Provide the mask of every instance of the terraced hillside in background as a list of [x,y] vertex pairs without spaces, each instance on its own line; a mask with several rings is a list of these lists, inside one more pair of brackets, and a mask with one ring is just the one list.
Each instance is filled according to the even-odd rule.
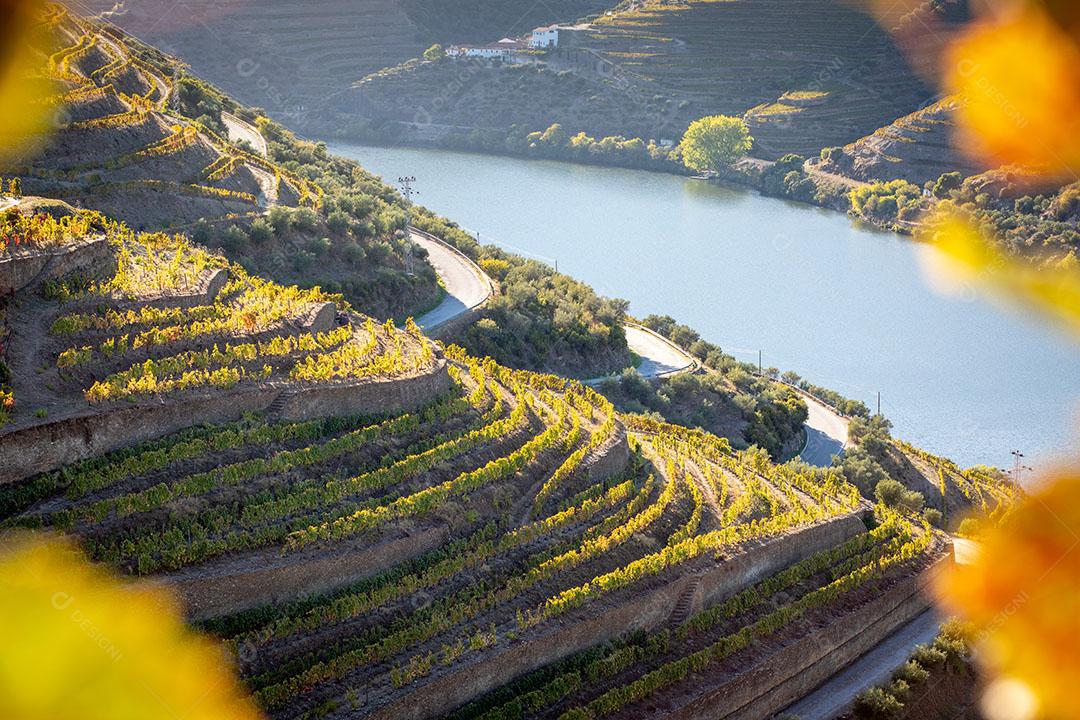
[[222,247],[249,269],[285,282],[303,282],[345,292],[355,304],[378,316],[417,314],[437,300],[438,289],[433,270],[401,233],[405,215],[395,192],[354,165],[331,162],[323,148],[298,142],[292,135],[185,72],[176,61],[111,27],[69,14],[60,6],[50,6],[39,28],[46,38],[27,52],[39,62],[40,74],[52,81],[56,94],[40,101],[55,109],[56,122],[40,138],[27,138],[22,153],[0,163],[0,175],[21,180],[23,192],[61,198],[74,205],[99,210],[138,229],[187,228],[202,245]]
[[921,106],[931,95],[888,36],[871,18],[835,0],[758,0],[669,2],[653,0],[596,19],[589,29],[562,33],[559,48],[540,69],[473,65],[456,85],[449,81],[462,72],[460,63],[450,61],[421,63],[368,76],[351,95],[336,100],[340,110],[377,120],[416,121],[417,107],[426,111],[421,121],[451,127],[508,128],[513,124],[539,131],[558,121],[571,135],[582,130],[593,136],[621,135],[646,139],[678,139],[692,120],[712,114],[746,115],[757,143],[754,153],[770,159],[791,151],[812,156],[822,147],[850,142]]
[[286,115],[297,118],[367,74],[417,56],[432,43],[491,42],[511,33],[522,33],[538,25],[574,19],[606,8],[607,0],[553,0],[539,4],[528,0],[456,0],[452,2],[423,0],[324,0],[316,6],[285,0],[250,2],[243,0],[198,0],[179,6],[164,0],[125,0],[117,13],[112,0],[85,0],[73,8],[81,13],[107,13],[107,19],[143,40],[190,62],[193,70],[247,104],[260,107],[275,116]]
[[4,235],[28,238],[0,256],[16,302],[5,302],[13,413],[0,432],[0,519],[5,527],[49,528],[76,537],[92,558],[131,575],[149,576],[178,590],[191,616],[233,652],[246,681],[270,717],[637,717],[679,707],[695,718],[721,696],[731,717],[757,717],[791,701],[790,678],[810,682],[926,606],[917,575],[941,559],[947,543],[929,524],[882,509],[872,531],[862,521],[868,507],[838,470],[772,464],[761,451],[735,452],[723,439],[637,416],[620,417],[602,396],[574,381],[506,368],[430,342],[413,326],[377,325],[332,297],[266,282],[176,236],[137,234],[92,212],[74,212],[57,221],[53,212],[20,216]]
[[41,101],[56,105],[58,121],[56,129],[13,159],[3,171],[22,176],[26,191],[60,197],[76,202],[91,202],[99,209],[141,227],[156,227],[208,217],[257,213],[270,204],[316,207],[321,200],[319,187],[255,155],[244,152],[207,127],[170,111],[169,101],[175,82],[132,50],[118,37],[56,8],[43,22],[51,54],[41,58],[42,73],[56,83],[57,95]]
[[959,172],[965,177],[977,174],[984,170],[958,150],[955,144],[955,126],[953,117],[958,99],[944,98],[875,130],[874,132],[827,153],[828,160],[819,164],[822,170],[866,181],[903,179],[919,185],[936,180],[945,172]]

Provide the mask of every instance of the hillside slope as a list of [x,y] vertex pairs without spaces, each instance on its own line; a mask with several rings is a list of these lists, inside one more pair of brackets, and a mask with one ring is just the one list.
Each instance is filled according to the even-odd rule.
[[372,120],[427,124],[432,127],[414,129],[434,135],[449,128],[508,128],[515,123],[526,131],[543,130],[557,121],[571,134],[583,131],[594,136],[620,135],[650,139],[677,139],[694,118],[717,113],[746,115],[757,143],[754,153],[770,159],[791,152],[814,155],[820,147],[848,143],[919,107],[931,96],[889,37],[867,16],[835,0],[736,0],[729,2],[652,0],[600,17],[586,28],[561,33],[559,49],[532,67],[448,61],[418,63],[370,75],[351,93],[336,100],[337,110]]
[[827,153],[828,160],[818,166],[825,171],[865,181],[902,179],[919,185],[935,180],[946,172],[959,172],[965,177],[977,174],[983,169],[957,149],[954,140],[955,127],[953,117],[958,101],[954,98],[944,98],[910,114],[904,116],[851,143]]
[[[88,21],[53,5],[42,19],[43,46],[26,49],[40,64],[40,73],[54,82],[55,95],[41,100],[56,108],[56,121],[44,137],[26,139],[19,154],[5,158],[0,174],[20,180],[24,192],[53,196],[125,221],[136,229],[188,228],[201,244],[224,248],[250,270],[284,281],[321,285],[347,293],[350,299],[373,314],[402,316],[421,311],[438,298],[434,272],[399,233],[405,219],[397,194],[353,165],[333,162],[314,145],[301,143],[288,133],[185,72],[177,61],[105,24]],[[223,121],[225,111],[244,116],[249,132],[261,133],[271,141],[269,158],[229,138],[230,130]]]
[[537,25],[573,19],[605,8],[606,0],[554,0],[540,4],[526,0],[472,0],[468,2],[433,2],[429,0],[323,0],[316,5],[285,0],[250,2],[243,0],[195,0],[180,7],[166,0],[88,0],[77,5],[78,12],[105,13],[109,20],[145,41],[189,61],[194,71],[245,103],[263,108],[268,113],[296,118],[364,75],[417,56],[434,42],[483,41],[525,31]]
[[[922,574],[940,566],[949,552],[949,539],[912,511],[870,507],[840,469],[774,463],[757,447],[739,451],[715,435],[617,411],[607,399],[577,381],[504,366],[431,341],[412,323],[376,322],[336,294],[268,281],[182,233],[140,232],[88,208],[13,192],[0,203],[0,529],[43,529],[70,537],[94,560],[133,580],[146,579],[179,595],[192,625],[215,635],[270,718],[561,718],[720,717],[737,720],[771,715],[926,608]],[[467,234],[421,208],[413,219],[473,254],[507,291],[483,331],[521,342],[521,355],[537,363],[581,361],[583,347],[605,356],[617,355],[623,308],[564,275],[475,244]],[[351,240],[372,211],[398,209],[390,189],[359,168],[256,118],[282,179],[316,186],[308,208],[271,207],[231,253],[335,226],[342,217]],[[237,153],[190,119],[194,108],[219,114],[222,95],[190,78],[179,78],[182,90],[158,98],[117,93],[119,104],[88,114],[88,121],[122,114],[117,144],[131,125],[171,113],[163,100],[177,97],[182,148]],[[72,85],[65,93],[102,92],[74,62],[103,40],[79,22],[54,12],[46,22],[85,30],[46,67]],[[64,143],[65,123],[46,172],[18,178],[59,191],[83,187],[81,169],[60,164],[83,147]],[[174,163],[116,162],[85,154],[105,172],[168,171]],[[998,499],[987,477],[969,498]],[[180,179],[161,193],[183,195]],[[256,237],[261,220],[274,226]]]

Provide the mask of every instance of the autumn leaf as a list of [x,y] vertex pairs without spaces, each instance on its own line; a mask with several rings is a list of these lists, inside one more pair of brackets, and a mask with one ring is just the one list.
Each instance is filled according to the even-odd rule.
[[946,91],[959,97],[957,120],[960,146],[987,167],[1011,164],[1031,166],[1052,177],[1076,177],[1080,162],[1080,53],[1074,39],[1037,6],[1029,6],[1002,19],[986,19],[974,23],[955,40],[946,54],[942,80]]
[[185,627],[173,596],[163,589],[124,583],[86,560],[80,551],[64,540],[25,535],[0,538],[0,616],[4,622],[5,641],[0,648],[0,717],[9,720],[51,720],[62,717],[83,720],[144,720],[148,718],[184,718],[188,720],[253,720],[260,715],[235,678],[223,648]]
[[935,245],[945,265],[934,269],[936,276],[969,281],[986,288],[1015,303],[1026,305],[1052,318],[1080,338],[1080,271],[1075,260],[1037,263],[1009,257],[999,249],[999,245],[966,214],[944,202],[925,222],[917,236],[921,239]]
[[39,16],[43,3],[20,0],[8,0],[0,3],[0,109],[0,160],[15,154],[24,154],[41,142],[43,134],[51,124],[53,110],[40,100],[54,94],[54,84],[40,74],[40,63],[50,50]]
[[1038,717],[1065,720],[1080,718],[1080,697],[1075,684],[1080,675],[1080,550],[1080,476],[1073,471],[1054,478],[1023,501],[1001,525],[986,532],[978,558],[970,565],[956,565],[936,579],[935,592],[946,608],[974,624],[974,639],[979,656],[995,678],[988,689],[989,699],[998,705],[994,717]]

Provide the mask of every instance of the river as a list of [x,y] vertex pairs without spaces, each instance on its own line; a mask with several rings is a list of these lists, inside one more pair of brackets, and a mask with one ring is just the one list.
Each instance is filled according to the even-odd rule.
[[1021,449],[1036,469],[1044,468],[1075,445],[1080,393],[1080,348],[1035,319],[993,303],[973,287],[947,294],[933,290],[920,267],[936,250],[897,235],[873,230],[839,213],[762,196],[754,192],[661,174],[417,148],[377,148],[331,141],[330,151],[354,159],[392,182],[401,174],[417,176],[418,202],[460,223],[482,239],[542,259],[608,295],[628,299],[634,316],[667,313],[742,360],[755,362],[761,349],[765,365],[795,371],[812,382],[835,389],[874,407],[880,391],[882,412],[893,421],[895,435],[966,465],[979,463],[1011,467],[1010,450]]

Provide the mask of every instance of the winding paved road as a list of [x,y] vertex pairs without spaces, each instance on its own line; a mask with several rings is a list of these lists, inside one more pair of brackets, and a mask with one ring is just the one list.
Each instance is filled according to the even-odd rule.
[[479,267],[463,254],[445,244],[412,230],[410,235],[413,242],[428,251],[428,258],[442,282],[446,294],[438,306],[415,320],[423,330],[431,331],[484,302],[493,294],[493,283]]
[[841,454],[848,442],[848,420],[842,417],[822,402],[804,393],[800,393],[806,402],[809,414],[805,426],[808,439],[800,455],[805,462],[818,467],[827,467],[831,465],[833,456]]
[[[430,260],[442,282],[447,295],[436,308],[416,319],[418,325],[429,332],[486,301],[493,293],[493,283],[479,267],[462,253],[439,241],[414,230],[410,234],[413,241],[428,252]],[[630,323],[624,326],[629,348],[642,359],[637,371],[645,378],[665,377],[695,369],[698,364],[691,355],[664,337],[639,325]],[[848,421],[819,401],[801,392],[807,403],[810,414],[806,423],[807,442],[801,454],[803,460],[815,466],[824,467],[831,465],[833,456],[841,453],[848,441]],[[593,384],[601,382],[603,377],[587,381]]]
[[672,342],[660,335],[642,326],[634,324],[625,324],[624,329],[629,349],[642,358],[637,370],[642,376],[648,378],[664,377],[680,373],[694,368],[697,364],[693,357]]
[[266,140],[256,127],[236,116],[224,111],[221,114],[221,119],[227,130],[229,139],[234,142],[247,141],[256,153],[264,157],[268,157],[268,149]]
[[787,708],[781,715],[787,717],[796,717],[800,720],[831,720],[847,708],[863,690],[887,681],[895,670],[907,660],[916,645],[929,642],[937,635],[941,619],[932,608],[924,612],[895,632],[809,694]]

